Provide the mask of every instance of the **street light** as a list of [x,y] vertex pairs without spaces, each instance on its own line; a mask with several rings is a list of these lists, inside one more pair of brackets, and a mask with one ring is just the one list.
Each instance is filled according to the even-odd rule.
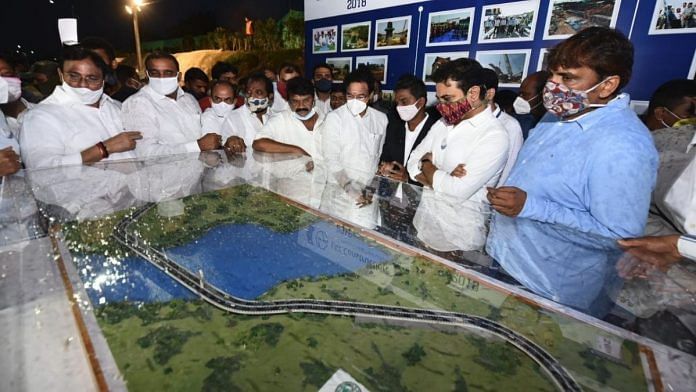
[[141,0],[131,0],[131,5],[125,5],[125,10],[133,16],[133,22],[135,39],[137,60],[138,66],[138,72],[142,74],[144,67],[141,50],[138,17],[138,13],[142,11],[141,7],[147,4]]

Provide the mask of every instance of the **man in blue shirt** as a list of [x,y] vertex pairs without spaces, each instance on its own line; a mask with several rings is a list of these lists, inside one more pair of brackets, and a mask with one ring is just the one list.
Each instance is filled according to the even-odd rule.
[[643,235],[658,164],[658,156],[649,132],[629,106],[630,96],[618,92],[629,82],[633,61],[633,45],[620,33],[612,29],[593,27],[582,31],[552,49],[549,54],[550,77],[544,90],[544,105],[549,112],[535,128],[521,150],[505,186],[489,190],[488,199],[495,211],[486,249],[507,272],[532,291],[553,300],[597,315],[606,310],[607,287],[616,275],[615,264],[620,252],[614,240]]

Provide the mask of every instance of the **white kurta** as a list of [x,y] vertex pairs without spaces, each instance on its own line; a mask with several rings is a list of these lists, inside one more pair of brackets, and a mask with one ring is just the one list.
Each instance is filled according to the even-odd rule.
[[[461,122],[455,126],[448,125],[442,120],[433,125],[429,133],[412,153],[407,165],[410,176],[414,179],[420,173],[419,164],[421,158],[428,152],[432,152],[432,163],[438,168],[433,177],[433,190],[425,189],[414,219],[414,225],[418,232],[418,238],[432,248],[439,251],[470,250],[481,249],[485,243],[487,230],[486,225],[489,209],[486,199],[486,187],[496,185],[507,161],[509,140],[508,134],[501,123],[495,118],[490,110],[485,110],[472,118]],[[459,178],[449,175],[458,164],[466,164],[466,176]]]
[[263,123],[256,114],[251,112],[247,105],[243,105],[227,114],[221,128],[221,134],[223,138],[223,142],[232,136],[237,136],[243,139],[247,147],[250,148],[258,133],[268,121],[270,117],[268,113],[262,115]]
[[[121,115],[118,105],[107,95],[103,94],[98,108],[85,105],[64,90],[62,86],[57,86],[52,94],[25,114],[19,141],[23,161],[27,168],[52,167],[82,164],[81,152],[122,132],[124,128],[121,122]],[[111,154],[108,160],[126,159],[135,157],[131,151]]]
[[320,113],[318,119],[315,124],[313,131],[308,131],[303,122],[295,118],[292,112],[288,110],[271,116],[263,127],[258,131],[254,140],[266,138],[282,143],[297,146],[301,148],[309,154],[312,158],[317,159],[321,154],[321,129],[324,118]]
[[498,182],[498,185],[503,185],[516,161],[519,151],[521,148],[524,141],[522,130],[518,121],[513,117],[501,110],[496,103],[496,108],[493,112],[493,114],[502,124],[508,135],[509,140],[508,153],[508,157],[503,171]]
[[324,101],[320,100],[320,99],[315,93],[315,110],[324,116],[326,116],[328,113],[332,111],[330,104],[330,98],[328,98]]
[[221,134],[222,126],[226,116],[218,116],[212,107],[205,110],[201,116],[201,122],[202,134],[213,133]]
[[128,130],[143,132],[143,139],[137,142],[136,154],[140,157],[177,154],[200,151],[197,140],[203,136],[201,125],[201,112],[200,107],[193,96],[184,92],[180,87],[177,91],[177,100],[159,94],[146,85],[137,93],[128,98],[123,104],[122,115],[124,127]]
[[[664,206],[666,211],[663,211],[674,225],[676,225],[680,232],[692,235],[696,235],[696,155],[692,155],[691,160],[687,166],[677,178],[665,196]],[[696,148],[696,133],[686,151]]]

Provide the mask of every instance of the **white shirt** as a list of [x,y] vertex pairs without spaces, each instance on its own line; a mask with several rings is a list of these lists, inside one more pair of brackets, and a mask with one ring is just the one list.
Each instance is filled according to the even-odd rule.
[[[34,107],[35,104],[28,102],[24,98],[20,98],[26,109],[19,114],[16,118],[12,117],[5,117],[9,131],[12,134],[13,138],[18,139],[19,132],[25,115],[26,115],[27,111]],[[114,103],[118,103],[115,100]]]
[[[692,235],[696,235],[696,155],[692,155],[689,163],[675,181],[665,196],[664,207],[666,211],[663,211],[680,232]],[[696,148],[696,134],[695,134],[688,148],[690,149]]]
[[0,149],[3,149],[7,147],[11,147],[15,152],[19,152],[19,147],[17,141],[12,132],[7,122],[3,112],[0,110]]
[[513,117],[501,110],[497,104],[495,104],[496,108],[493,112],[493,114],[502,124],[508,135],[509,140],[508,153],[508,157],[502,174],[497,185],[503,185],[516,161],[519,151],[521,148],[524,141],[521,127],[518,121]]
[[407,163],[414,146],[415,142],[422,130],[429,117],[429,113],[425,113],[425,117],[416,127],[412,132],[408,126],[408,122],[404,122],[405,132],[405,136],[404,155],[403,162]]
[[250,148],[258,132],[263,128],[264,124],[268,122],[269,118],[268,110],[262,116],[262,120],[259,119],[256,113],[252,113],[246,104],[243,105],[227,114],[221,128],[221,134],[223,137],[223,142],[232,136],[237,136],[243,139],[247,147]]
[[213,133],[221,134],[222,125],[225,119],[225,116],[218,116],[212,107],[205,110],[201,116],[201,122],[202,134]]
[[[496,185],[507,161],[509,145],[508,133],[490,110],[485,110],[472,118],[461,122],[455,126],[449,125],[442,120],[433,125],[429,133],[412,153],[407,165],[410,176],[414,179],[421,171],[419,167],[421,158],[428,152],[432,152],[432,162],[438,169],[433,176],[433,190],[425,189],[414,218],[414,225],[418,232],[418,238],[432,248],[440,251],[469,250],[481,249],[485,244],[489,208],[486,202],[486,187]],[[466,164],[466,176],[459,178],[449,175],[459,163]]]
[[[83,104],[61,86],[57,86],[52,94],[25,114],[19,141],[23,161],[27,168],[52,167],[70,165],[77,165],[82,163],[81,152],[122,132],[124,128],[121,122],[121,115],[118,105],[104,93],[97,108]],[[109,160],[125,159],[134,157],[133,153],[129,151],[110,155]]]
[[254,140],[266,138],[282,143],[296,146],[301,148],[311,156],[316,159],[321,156],[321,126],[325,119],[320,113],[312,131],[307,130],[303,122],[294,117],[293,112],[288,110],[272,115],[267,122],[258,132]]
[[315,92],[315,110],[325,116],[332,110],[330,104],[330,96],[324,101],[323,102]]
[[124,127],[128,130],[143,132],[143,139],[138,141],[135,154],[142,157],[157,155],[177,154],[200,151],[197,140],[203,136],[201,125],[201,111],[199,105],[193,96],[178,88],[176,100],[157,93],[147,85],[130,97],[123,104],[122,115]]
[[349,179],[356,179],[364,185],[373,178],[377,169],[384,142],[388,120],[386,115],[368,106],[364,116],[354,116],[345,105],[328,114],[322,128],[322,148],[329,173],[329,181],[342,185]]

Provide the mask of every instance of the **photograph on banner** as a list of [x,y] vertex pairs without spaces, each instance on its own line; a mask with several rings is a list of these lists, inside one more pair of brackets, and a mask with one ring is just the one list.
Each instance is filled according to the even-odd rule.
[[518,87],[526,76],[531,54],[531,49],[514,49],[512,50],[490,51],[478,51],[476,54],[476,60],[484,67],[494,70],[498,76],[499,82],[499,86],[504,87]]
[[650,35],[659,34],[669,34],[696,33],[696,1],[656,0],[649,32]]
[[423,81],[430,86],[435,84],[432,79],[432,74],[442,65],[450,61],[462,58],[466,58],[470,55],[468,51],[463,51],[459,52],[433,53],[424,53],[423,74]]
[[384,55],[382,56],[366,56],[356,57],[355,69],[362,67],[366,67],[372,74],[374,78],[382,83],[387,83],[387,76],[388,56]]
[[481,19],[481,26],[479,30],[479,43],[525,41],[533,40],[539,3],[537,0],[531,1],[524,1],[496,4],[484,6]]
[[564,39],[588,27],[596,26],[603,27],[615,27],[620,7],[620,0],[551,0],[547,15],[544,33],[544,39]]
[[695,49],[688,75],[687,76],[688,79],[692,79],[692,80],[696,79],[696,51]]
[[409,43],[411,20],[411,16],[396,17],[385,19],[380,19],[375,22],[376,29],[374,49],[386,49],[407,48],[409,47]]
[[341,30],[341,52],[360,51],[369,50],[371,23],[370,21],[342,25]]
[[384,101],[393,103],[395,99],[394,92],[393,90],[382,90],[382,100]]
[[339,82],[344,80],[347,75],[351,72],[352,68],[352,57],[343,57],[339,58],[327,58],[325,63],[331,67],[333,80],[335,82]]
[[426,46],[442,46],[449,45],[470,44],[475,8],[468,8],[429,13],[428,30],[426,41]]
[[331,26],[327,27],[323,27],[312,29],[312,54],[329,53],[335,53],[337,50],[337,41],[338,31],[337,26]]
[[548,58],[549,50],[545,48],[544,48],[540,50],[540,52],[536,71],[547,70],[548,68]]

